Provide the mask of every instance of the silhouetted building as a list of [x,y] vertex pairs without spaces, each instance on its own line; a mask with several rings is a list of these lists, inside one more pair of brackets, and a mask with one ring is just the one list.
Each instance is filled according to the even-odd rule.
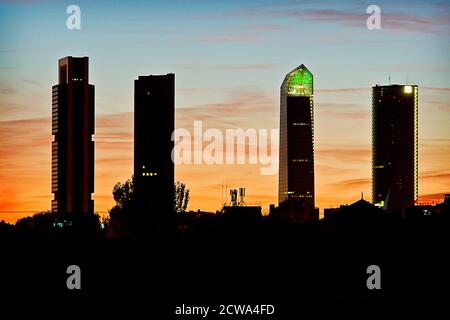
[[418,85],[397,85],[379,86],[372,87],[372,189],[373,203],[390,211],[400,211],[403,215],[403,210],[414,205],[418,195]]
[[[406,220],[409,222],[415,222],[422,223],[427,221],[433,221],[442,225],[444,225],[443,222],[448,223],[450,220],[450,194],[445,194],[443,201],[444,202],[432,204],[417,204],[411,207],[406,210]],[[435,218],[443,218],[439,220]]]
[[286,75],[281,87],[280,120],[280,129],[279,190],[278,200],[279,204],[288,199],[295,199],[305,204],[311,211],[315,209],[314,188],[314,151],[313,147],[314,129],[313,113],[314,111],[313,88],[313,75],[303,64],[298,67]]
[[134,172],[135,194],[138,211],[144,214],[151,213],[159,215],[173,210],[174,198],[174,164],[171,157],[174,144],[171,138],[174,128],[175,102],[175,74],[160,75],[140,76],[135,82],[134,111]]
[[321,224],[341,227],[378,227],[387,226],[395,224],[395,220],[391,214],[362,199],[361,199],[350,205],[346,205],[342,206],[338,209],[333,211],[321,220]]
[[262,218],[262,208],[259,206],[224,206],[221,211],[223,217],[234,221],[241,222],[250,223],[258,221]]
[[293,198],[289,198],[280,203],[277,208],[271,208],[269,215],[276,220],[283,222],[293,222],[298,223],[318,221],[319,219],[319,209],[312,207],[307,203],[301,200]]
[[342,205],[339,209],[339,207],[333,208],[324,208],[324,218],[326,218],[330,216],[336,212],[341,208],[342,208]]
[[52,202],[52,211],[64,213],[92,213],[94,205],[91,195],[94,191],[94,143],[92,139],[95,124],[94,105],[94,85],[89,84],[88,72],[89,64],[88,57],[73,57],[69,56],[59,60],[59,84],[52,86],[52,133],[54,137],[52,144],[52,191],[54,195]]
[[270,204],[269,207],[269,215],[275,212],[276,208],[275,204]]

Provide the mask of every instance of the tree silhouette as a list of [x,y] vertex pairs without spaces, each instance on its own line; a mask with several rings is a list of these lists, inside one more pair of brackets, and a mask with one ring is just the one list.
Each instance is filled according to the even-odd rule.
[[103,233],[100,221],[100,216],[96,213],[79,213],[55,212],[47,211],[45,212],[38,212],[31,216],[24,217],[17,220],[14,227],[17,236],[28,238],[40,237],[45,238],[57,237],[62,238],[70,238],[74,237],[77,238],[97,236],[101,236]]
[[[121,209],[132,209],[134,206],[135,197],[134,196],[134,177],[130,178],[125,183],[117,182],[114,187],[112,193],[117,207]],[[184,183],[177,181],[174,187],[175,191],[174,198],[174,211],[180,213],[185,212],[189,202],[190,196],[190,191],[186,187]]]
[[120,207],[122,209],[127,208],[133,206],[134,202],[134,177],[130,178],[132,179],[128,179],[125,183],[118,182],[114,187],[112,192],[114,200],[116,201],[116,206]]
[[[140,233],[144,229],[150,226],[145,226],[147,223],[148,215],[143,215],[138,212],[135,201],[134,179],[133,177],[122,183],[120,182],[116,183],[112,191],[113,198],[117,204],[109,210],[109,215],[110,217],[108,227],[111,234],[118,235],[135,235]],[[189,191],[184,183],[178,182],[174,185],[173,213],[181,213],[185,212],[189,201]],[[171,212],[163,213],[163,215],[170,220]]]
[[178,181],[175,185],[174,206],[174,211],[178,213],[180,213],[185,212],[188,205],[189,199],[189,189],[186,189],[186,185],[185,184]]

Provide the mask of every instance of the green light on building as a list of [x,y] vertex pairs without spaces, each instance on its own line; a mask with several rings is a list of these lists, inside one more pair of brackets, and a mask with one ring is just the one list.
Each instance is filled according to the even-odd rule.
[[313,77],[310,71],[303,65],[302,65],[290,72],[287,76],[285,81],[287,81],[287,94],[290,96],[309,96],[313,95]]

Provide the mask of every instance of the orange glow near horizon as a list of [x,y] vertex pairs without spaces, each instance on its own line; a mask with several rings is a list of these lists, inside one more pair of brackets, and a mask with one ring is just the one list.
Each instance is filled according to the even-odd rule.
[[[49,210],[52,197],[51,190],[51,145],[50,118],[34,118],[36,119],[0,121],[0,134],[3,138],[0,145],[0,181],[0,220],[11,222],[35,212]],[[354,202],[359,199],[362,191],[366,200],[371,200],[370,166],[371,162],[370,144],[355,143],[351,138],[348,146],[322,142],[326,140],[320,130],[330,133],[331,120],[337,118],[316,106],[316,132],[319,132],[315,144],[316,205],[321,209]],[[263,212],[267,212],[269,204],[277,202],[277,175],[265,176],[259,174],[260,165],[180,165],[176,166],[176,180],[184,182],[191,191],[191,199],[188,210],[218,211],[226,197],[225,187],[232,188],[243,187],[247,189],[247,204],[263,206]],[[106,115],[97,115],[95,139],[96,150],[95,169],[95,210],[104,216],[114,204],[111,192],[115,183],[130,178],[132,174],[133,151],[133,135],[132,112]],[[449,177],[450,147],[447,139],[431,139],[420,142],[419,151],[419,184],[420,200],[442,201],[444,194],[450,191]],[[230,114],[225,110],[220,110],[224,117],[215,122],[215,114],[204,109],[200,112],[189,108],[177,110],[177,127],[191,128],[193,119],[203,117],[208,127],[224,127]],[[353,124],[355,119],[351,116],[342,120],[342,124]],[[370,132],[370,121],[365,121],[363,133]],[[267,128],[276,127],[276,120],[263,126]],[[240,121],[244,126],[251,127],[251,120],[245,120],[250,122]],[[368,115],[364,119],[368,120]]]
[[[30,0],[0,0],[0,220],[13,222],[22,217],[51,209],[51,144],[52,86],[57,83],[59,59],[66,56],[85,56],[89,58],[89,83],[95,86],[95,125],[94,210],[104,216],[113,205],[112,190],[115,184],[131,178],[133,169],[133,130],[134,80],[141,75],[175,73],[176,128],[192,129],[194,121],[202,120],[204,129],[215,128],[224,133],[226,129],[278,129],[280,121],[280,86],[287,73],[303,64],[313,76],[294,80],[294,94],[313,89],[314,112],[315,205],[321,209],[353,203],[362,197],[371,202],[371,133],[372,85],[391,83],[403,84],[408,91],[418,85],[418,191],[420,200],[441,201],[445,193],[450,193],[450,43],[449,1],[413,1],[406,6],[404,1],[383,1],[382,28],[374,31],[367,28],[364,4],[351,1],[179,1],[83,1],[81,29],[69,29],[66,23],[67,15],[61,2]],[[176,165],[175,179],[186,184],[191,193],[188,210],[218,211],[227,197],[224,188],[246,187],[246,204],[261,205],[263,213],[267,213],[270,204],[277,204],[278,175],[264,176],[260,174],[261,165]],[[147,119],[150,126],[160,119]]]

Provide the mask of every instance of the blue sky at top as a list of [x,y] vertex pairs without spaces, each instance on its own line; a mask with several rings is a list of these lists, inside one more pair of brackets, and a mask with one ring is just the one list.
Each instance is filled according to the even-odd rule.
[[[277,91],[285,73],[303,62],[314,72],[316,88],[369,87],[376,83],[386,83],[389,73],[393,82],[413,82],[425,86],[445,87],[450,83],[449,44],[449,4],[444,2],[377,1],[382,11],[382,30],[370,31],[365,26],[368,1],[100,1],[1,1],[0,8],[0,54],[1,80],[9,82],[11,86],[19,85],[21,80],[29,80],[48,87],[56,81],[56,60],[64,55],[88,55],[91,59],[91,82],[97,85],[98,112],[105,113],[130,110],[132,80],[140,74],[176,72],[177,86],[183,88],[209,88],[214,90],[205,95],[179,97],[178,106],[202,103],[223,98],[220,88],[255,86],[264,90]],[[70,31],[65,27],[66,9],[69,4],[79,4],[82,14],[82,29]]]

